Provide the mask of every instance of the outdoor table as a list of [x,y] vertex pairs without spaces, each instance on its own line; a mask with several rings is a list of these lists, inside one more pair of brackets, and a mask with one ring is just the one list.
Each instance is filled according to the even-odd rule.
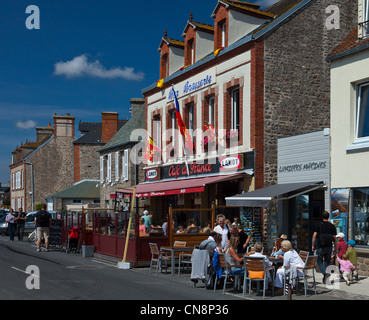
[[276,258],[271,256],[267,258],[269,259],[268,260],[272,263],[276,265],[280,265],[278,264],[282,265],[284,260],[280,258]]
[[175,253],[178,252],[192,252],[194,248],[190,247],[176,247],[162,246],[160,249],[160,251],[169,251],[171,254],[171,275],[174,275],[175,273]]

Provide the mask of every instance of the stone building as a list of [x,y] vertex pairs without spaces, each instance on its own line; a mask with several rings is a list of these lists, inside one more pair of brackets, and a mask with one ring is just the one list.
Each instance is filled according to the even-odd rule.
[[12,163],[10,166],[11,188],[11,199],[10,204],[12,208],[16,210],[21,207],[26,211],[34,210],[37,203],[45,203],[45,197],[51,193],[57,192],[73,184],[73,154],[74,128],[75,118],[70,115],[54,115],[53,120],[53,127],[48,127],[36,128],[36,142],[27,142],[12,152]]
[[81,133],[81,137],[74,141],[74,182],[76,182],[87,179],[92,179],[99,180],[99,157],[97,151],[110,141],[113,136],[124,126],[127,120],[118,119],[119,114],[116,112],[102,112],[101,115],[102,120],[100,123],[86,122],[79,122],[78,129]]
[[[136,185],[140,182],[144,181],[144,177],[143,164],[136,164],[135,159],[139,157],[144,151],[134,148],[141,140],[141,145],[145,140],[145,133],[144,129],[145,123],[145,116],[144,99],[136,98],[130,100],[131,106],[131,117],[128,121],[104,146],[99,148],[97,154],[100,158],[100,200],[101,208],[114,208],[115,196],[116,191],[128,190],[128,192],[132,192],[132,187]],[[139,203],[139,207],[143,207],[144,203]],[[144,144],[140,147],[144,150]]]

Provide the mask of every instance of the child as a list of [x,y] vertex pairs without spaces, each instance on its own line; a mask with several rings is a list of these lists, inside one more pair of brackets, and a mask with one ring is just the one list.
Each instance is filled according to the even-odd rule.
[[357,281],[358,281],[358,277],[357,262],[357,252],[355,247],[355,243],[356,244],[354,240],[347,241],[348,249],[346,252],[347,256],[351,263],[355,266],[355,270],[354,270],[351,275],[351,279],[352,281],[352,276],[354,276],[356,280]]
[[179,225],[178,228],[177,232],[175,233],[180,234],[184,234],[185,233],[183,225]]
[[341,232],[339,233],[338,233],[336,237],[337,239],[337,254],[338,258],[342,259],[343,255],[346,253],[347,249],[347,245],[345,241],[344,242],[345,235]]
[[338,262],[339,262],[341,267],[340,268],[341,271],[344,279],[345,279],[346,283],[346,285],[350,286],[350,282],[348,278],[348,277],[355,268],[355,267],[348,259],[348,258],[347,254],[343,254],[342,259],[342,261],[338,256],[337,258]]

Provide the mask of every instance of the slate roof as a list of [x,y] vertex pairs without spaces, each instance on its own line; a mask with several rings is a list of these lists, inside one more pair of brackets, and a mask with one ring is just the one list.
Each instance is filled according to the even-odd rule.
[[[74,144],[104,144],[101,142],[102,128],[102,123],[96,123],[80,122],[78,128],[78,130],[82,133],[81,137],[74,141]],[[118,130],[124,126],[127,122],[127,120],[118,120]]]
[[[145,129],[145,105],[140,106],[142,107],[137,107],[131,118],[128,121],[115,135],[109,142],[104,145],[104,147],[98,152],[105,152],[111,149],[130,143],[136,143],[140,141],[134,141],[130,140],[132,131],[136,129]],[[145,137],[142,138],[145,139]]]
[[72,186],[68,188],[49,196],[48,198],[53,198],[74,199],[100,199],[100,180],[83,180],[76,183]]

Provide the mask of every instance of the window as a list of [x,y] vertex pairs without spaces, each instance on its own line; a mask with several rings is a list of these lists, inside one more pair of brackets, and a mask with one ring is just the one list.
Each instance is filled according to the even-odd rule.
[[110,183],[111,183],[112,173],[111,175],[112,169],[112,161],[111,154],[108,154],[107,170],[107,182]]
[[161,121],[160,116],[156,116],[154,117],[153,126],[153,137],[152,137],[155,143],[158,148],[161,148]]
[[213,96],[208,99],[209,111],[208,123],[213,125],[214,128],[215,126],[215,97]]
[[226,46],[226,22],[224,22],[226,21],[222,22],[221,27],[221,46],[224,47]]
[[119,161],[119,152],[116,152],[115,155],[115,181],[119,181],[119,166],[120,162]]
[[231,115],[232,116],[231,121],[231,129],[236,131],[239,132],[240,121],[239,114],[240,107],[239,94],[239,89],[233,89],[231,93],[232,106]]
[[188,114],[188,126],[186,126],[190,135],[193,141],[194,136],[195,124],[195,114],[194,105],[195,104],[191,103],[187,105],[186,106]]
[[358,93],[356,113],[355,138],[355,142],[369,141],[369,83],[365,83],[358,86]]
[[72,204],[82,204],[82,200],[80,199],[73,199],[72,202]]
[[100,158],[100,183],[104,183],[104,158],[102,155]]
[[129,158],[129,154],[128,150],[124,150],[122,153],[122,169],[123,181],[128,181],[129,179],[129,161],[128,156]]
[[359,188],[353,190],[353,196],[354,226],[353,230],[354,234],[354,239],[357,245],[362,245],[369,246],[369,211],[368,213],[369,205],[369,188]]

